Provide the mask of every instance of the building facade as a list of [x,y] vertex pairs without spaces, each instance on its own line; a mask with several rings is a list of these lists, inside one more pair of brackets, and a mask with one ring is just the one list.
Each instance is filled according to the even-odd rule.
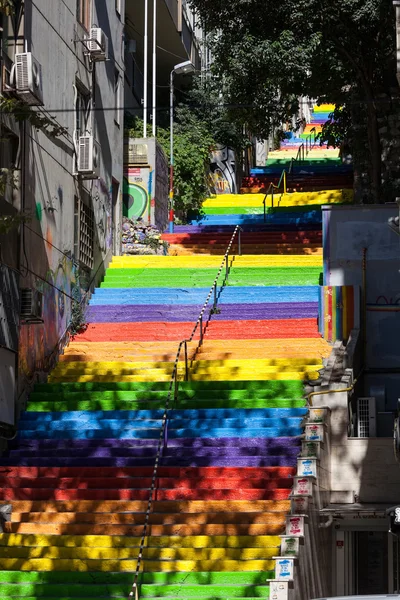
[[[23,306],[19,321],[18,348],[3,346],[10,370],[15,371],[16,385],[15,394],[3,392],[1,422],[10,423],[12,415],[19,411],[32,384],[48,371],[67,339],[72,319],[76,328],[84,324],[84,305],[88,295],[100,278],[113,253],[118,255],[122,213],[124,48],[124,0],[65,0],[54,2],[46,0],[14,0],[10,15],[2,14],[2,90],[3,104],[0,166],[8,177],[0,202],[0,212],[23,222],[0,232],[1,262],[8,275],[18,281]],[[2,295],[3,312],[10,295],[10,287],[3,284]]]

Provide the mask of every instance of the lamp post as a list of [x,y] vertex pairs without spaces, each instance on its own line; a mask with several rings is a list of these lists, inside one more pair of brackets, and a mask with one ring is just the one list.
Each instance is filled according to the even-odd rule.
[[171,72],[170,77],[170,174],[169,179],[170,183],[169,196],[170,203],[169,210],[169,232],[174,233],[174,141],[173,137],[174,117],[174,75],[187,74],[195,71],[195,67],[191,61],[186,61],[176,65]]

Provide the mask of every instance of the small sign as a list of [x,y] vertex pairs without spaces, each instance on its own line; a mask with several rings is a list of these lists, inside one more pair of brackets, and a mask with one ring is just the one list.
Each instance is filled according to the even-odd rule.
[[269,584],[270,592],[269,596],[270,600],[288,600],[288,587],[289,587],[287,582],[277,581],[270,581]]
[[312,496],[312,488],[313,482],[310,477],[295,477],[294,480],[293,494],[296,496],[308,496],[308,497]]
[[336,546],[339,548],[343,548],[344,546],[344,542],[343,540],[340,540],[336,541]]
[[275,561],[275,579],[282,581],[289,581],[293,580],[294,570],[294,558],[276,558]]
[[281,555],[284,557],[294,557],[298,556],[300,543],[300,537],[291,537],[283,536],[281,539]]
[[305,427],[305,437],[307,441],[318,441],[322,442],[324,438],[324,428],[323,424],[317,424],[311,423],[313,424],[307,424]]
[[323,408],[310,408],[309,411],[309,416],[308,421],[311,423],[326,423],[327,409]]
[[291,515],[286,517],[286,535],[291,536],[304,536],[304,517],[296,515]]
[[317,477],[317,465],[315,459],[307,458],[300,458],[297,462],[297,471],[298,475],[304,477],[308,476]]
[[302,457],[312,457],[319,458],[320,456],[320,452],[321,444],[320,442],[308,441],[302,441],[302,452],[301,450]]
[[308,512],[309,504],[308,497],[294,496],[296,497],[292,497],[291,502],[291,509],[293,514],[307,514]]

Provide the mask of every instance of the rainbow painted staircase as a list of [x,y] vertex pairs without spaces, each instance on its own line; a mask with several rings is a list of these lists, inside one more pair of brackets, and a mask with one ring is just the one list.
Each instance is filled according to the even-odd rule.
[[[188,382],[184,380],[184,360],[179,361],[179,392],[169,415],[166,442],[160,458],[139,580],[139,598],[250,598],[268,597],[285,530],[306,412],[302,381],[316,378],[331,347],[317,334],[318,286],[321,269],[321,214],[315,196],[302,195],[300,205],[295,193],[264,219],[235,207],[246,207],[247,197],[206,201],[202,221],[179,227],[173,235],[165,234],[175,255],[164,257],[115,257],[89,306],[89,329],[69,345],[46,385],[37,385],[20,420],[18,437],[0,460],[1,504],[10,506],[11,516],[0,539],[0,598],[56,600],[128,598],[134,578],[165,405],[178,343],[189,337],[219,267],[235,223],[242,223],[241,257],[234,246],[228,261],[228,284],[220,290],[217,311],[208,306],[204,314],[204,341],[197,355],[198,335],[188,346],[189,359],[193,359]],[[343,195],[334,193],[330,201],[343,201]]]

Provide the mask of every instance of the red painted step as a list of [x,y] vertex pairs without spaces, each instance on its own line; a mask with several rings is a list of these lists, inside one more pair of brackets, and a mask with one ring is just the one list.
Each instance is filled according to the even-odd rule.
[[[82,478],[101,477],[121,478],[126,477],[152,477],[154,468],[149,466],[127,467],[101,467],[101,474],[98,467],[45,467],[14,466],[10,467],[0,467],[0,475],[4,480],[8,477],[21,477],[32,478],[45,477],[49,478],[78,477]],[[266,467],[171,467],[160,466],[157,471],[158,477],[177,478],[214,478],[219,477],[226,478],[262,478],[267,479],[291,477],[295,475],[296,469],[292,467],[284,467],[278,466]]]
[[[263,321],[210,321],[206,331],[207,339],[263,339],[298,338],[316,338],[320,337],[315,317],[308,319],[275,320]],[[188,338],[193,328],[193,322],[174,323],[158,322],[147,323],[138,322],[134,323],[110,323],[90,324],[86,332],[77,336],[76,340],[90,342],[121,341],[169,341],[176,341]]]
[[[81,500],[96,500],[100,501],[117,500],[125,500],[129,501],[138,500],[147,501],[149,496],[149,489],[143,489],[62,489],[4,488],[0,490],[0,500],[6,501],[23,500],[54,500],[58,501]],[[155,501],[211,500],[286,500],[291,492],[291,485],[286,488],[277,488],[272,490],[262,489],[188,489],[155,489]]]
[[[23,477],[1,478],[1,488],[17,490],[21,489],[84,490],[108,489],[141,490],[151,488],[152,478],[134,477],[97,477],[87,478],[83,477],[69,478],[44,477],[33,479]],[[291,477],[261,478],[189,478],[162,478],[157,478],[157,489],[184,490],[255,489],[273,490],[279,488],[286,488],[291,486]]]
[[[241,239],[242,243],[256,244],[260,243],[264,244],[289,243],[307,244],[312,243],[322,243],[322,232],[317,230],[313,231],[266,232],[242,232]],[[233,233],[222,233],[218,234],[212,233],[176,233],[172,234],[164,233],[161,238],[171,243],[183,243],[188,242],[195,243],[199,242],[204,243],[216,243],[214,244],[229,242]]]

